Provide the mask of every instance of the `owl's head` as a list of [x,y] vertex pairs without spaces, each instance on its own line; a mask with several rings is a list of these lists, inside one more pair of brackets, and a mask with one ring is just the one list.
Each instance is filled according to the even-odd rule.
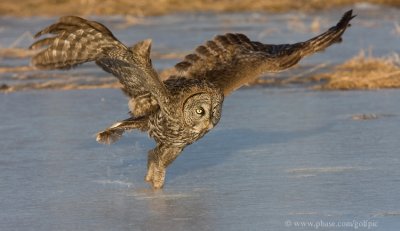
[[205,91],[203,92],[198,92],[194,94],[189,95],[186,99],[183,104],[183,116],[185,124],[191,129],[196,132],[199,133],[207,131],[211,129],[219,122],[221,115],[221,111],[223,100],[223,95],[217,91]]

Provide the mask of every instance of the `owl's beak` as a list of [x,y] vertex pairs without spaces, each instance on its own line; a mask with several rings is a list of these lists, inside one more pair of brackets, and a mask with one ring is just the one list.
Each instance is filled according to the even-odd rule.
[[212,113],[210,113],[210,121],[211,123],[209,125],[209,129],[211,129],[217,125],[220,119],[221,115],[219,111],[217,110],[212,110]]
[[211,130],[218,122],[213,116],[212,118],[211,116],[210,121],[208,125],[207,130]]
[[210,126],[212,123],[212,127],[216,126],[220,119],[220,117],[216,116],[213,115],[211,118],[211,122]]

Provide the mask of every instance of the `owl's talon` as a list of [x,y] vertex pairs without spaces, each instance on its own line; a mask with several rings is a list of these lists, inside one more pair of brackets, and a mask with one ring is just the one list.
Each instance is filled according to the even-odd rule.
[[154,173],[154,169],[152,164],[150,164],[148,168],[148,169],[147,173],[145,177],[145,181],[151,183],[153,180]]
[[152,181],[153,177],[151,175],[150,176],[148,172],[147,175],[145,177],[145,181],[149,183]]
[[117,141],[122,135],[124,131],[121,129],[107,129],[96,134],[96,141],[102,144],[111,144]]
[[159,189],[163,187],[165,180],[166,170],[164,167],[160,166],[156,166],[156,164],[154,163],[150,163],[149,165],[147,174],[145,178],[145,181],[152,185],[153,188],[155,189]]
[[166,171],[164,168],[160,169],[161,168],[155,168],[154,171],[153,179],[152,180],[152,184],[154,189],[159,189],[163,187],[165,179],[165,175]]

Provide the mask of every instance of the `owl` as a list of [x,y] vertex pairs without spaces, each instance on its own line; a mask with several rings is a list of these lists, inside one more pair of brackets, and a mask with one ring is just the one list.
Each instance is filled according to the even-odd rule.
[[54,35],[36,41],[29,48],[34,49],[41,49],[32,59],[31,64],[38,69],[69,69],[83,63],[93,61],[105,71],[115,76],[123,86],[123,90],[129,98],[128,105],[130,113],[130,118],[117,122],[97,134],[97,142],[109,144],[118,140],[125,131],[136,129],[148,133],[156,142],[156,147],[148,152],[147,174],[144,179],[156,189],[163,187],[166,174],[166,168],[175,160],[186,147],[202,137],[219,123],[221,116],[223,101],[234,90],[268,72],[278,72],[289,68],[297,63],[304,57],[323,50],[334,43],[341,42],[341,37],[347,28],[351,19],[355,17],[350,10],[345,13],[337,24],[321,34],[304,42],[274,45],[253,41],[243,34],[233,33],[218,36],[202,45],[197,47],[193,53],[186,56],[183,61],[175,65],[173,73],[167,80],[162,81],[152,65],[150,54],[152,40],[148,39],[129,47],[120,42],[109,29],[100,23],[73,16],[61,17],[58,22],[47,27],[37,33],[35,39],[47,33]]

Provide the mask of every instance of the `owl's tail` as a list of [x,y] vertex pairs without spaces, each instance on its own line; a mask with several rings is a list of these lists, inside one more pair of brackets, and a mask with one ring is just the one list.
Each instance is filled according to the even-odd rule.
[[301,52],[302,50],[302,56],[310,55],[316,52],[322,51],[326,48],[333,44],[343,42],[341,37],[347,28],[352,25],[348,23],[356,16],[352,14],[352,10],[349,10],[344,14],[339,22],[334,26],[329,29],[324,33],[304,42],[296,44],[302,47]]
[[126,50],[127,48],[115,38],[111,31],[110,31],[103,25],[97,22],[89,21],[79,17],[73,16],[66,16],[61,18],[58,22],[47,27],[37,33],[34,37],[37,38],[45,34],[55,34],[55,37],[48,37],[37,41],[30,46],[30,49],[35,49],[47,47],[32,58],[32,65],[40,69],[67,69],[86,62],[94,61],[102,57],[105,51],[110,50],[109,48]]

